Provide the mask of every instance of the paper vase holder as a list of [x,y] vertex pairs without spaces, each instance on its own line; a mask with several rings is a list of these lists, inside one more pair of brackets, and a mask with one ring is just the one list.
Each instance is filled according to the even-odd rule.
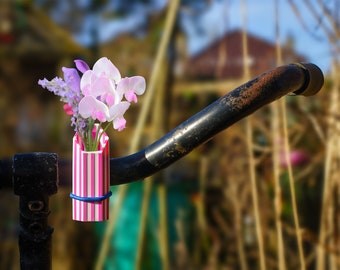
[[[109,220],[109,198],[112,194],[110,190],[110,167],[109,144],[109,138],[104,132],[101,137],[97,151],[84,151],[84,147],[80,137],[76,132],[73,138],[72,178],[72,192],[70,196],[72,199],[72,216],[73,220],[86,222],[101,221]],[[103,132],[101,129],[99,132]]]

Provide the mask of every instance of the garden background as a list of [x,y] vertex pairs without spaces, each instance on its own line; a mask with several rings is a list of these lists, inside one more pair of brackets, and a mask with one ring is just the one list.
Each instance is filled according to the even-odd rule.
[[[53,269],[333,269],[340,269],[340,177],[339,74],[340,2],[336,0],[273,1],[229,0],[192,1],[188,0],[102,1],[2,0],[0,4],[0,113],[0,159],[11,158],[15,153],[44,151],[58,153],[60,162],[70,159],[73,130],[58,98],[37,85],[39,79],[60,76],[62,66],[73,67],[73,59],[83,59],[92,65],[100,56],[106,56],[118,67],[123,76],[142,75],[147,79],[147,92],[127,114],[127,129],[121,133],[110,131],[111,157],[120,157],[142,149],[221,96],[267,70],[297,61],[308,61],[320,66],[325,75],[325,85],[317,95],[312,97],[287,96],[265,107],[221,133],[168,168],[144,181],[112,188],[110,221],[99,224],[73,222],[71,216],[70,184],[60,185],[57,194],[51,197],[51,214],[48,222],[56,229],[53,235]],[[19,269],[19,254],[17,244],[18,214],[18,199],[11,190],[0,189],[0,269]]]

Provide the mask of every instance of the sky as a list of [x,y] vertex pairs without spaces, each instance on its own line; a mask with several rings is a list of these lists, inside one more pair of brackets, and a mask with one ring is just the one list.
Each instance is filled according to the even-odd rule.
[[[189,53],[194,54],[204,49],[227,31],[242,28],[244,24],[242,16],[241,0],[211,0],[209,5],[205,5],[206,1],[195,1],[195,9],[189,8],[180,8],[179,15],[181,28],[185,31],[188,37],[188,49]],[[279,15],[280,21],[279,28],[281,44],[290,36],[294,38],[296,51],[307,58],[309,62],[316,64],[326,73],[330,68],[331,60],[329,46],[323,32],[314,20],[302,5],[302,1],[295,1],[308,24],[309,31],[311,31],[316,38],[306,31],[293,12],[287,0],[277,0],[279,4]],[[111,40],[120,33],[125,32],[135,32],[145,24],[147,16],[154,11],[162,9],[166,6],[167,0],[151,0],[152,4],[147,7],[140,6],[136,8],[137,13],[132,11],[130,15],[115,20],[104,18],[98,18],[94,17],[86,19],[83,24],[83,30],[75,36],[78,41],[85,46],[91,44],[91,29],[93,25],[97,25],[98,30],[98,37],[100,42]],[[246,28],[249,33],[256,35],[274,43],[275,39],[275,0],[246,0]],[[111,0],[109,8],[114,9],[119,0]],[[79,0],[85,7],[88,0]],[[195,12],[200,14],[199,20],[196,16],[193,16]]]
[[[189,50],[197,53],[225,31],[242,28],[244,24],[242,16],[242,8],[240,0],[222,0],[220,1],[213,1],[206,12],[202,17],[195,27],[188,22],[182,22],[186,27],[187,31],[192,38],[189,41]],[[311,62],[317,65],[325,72],[329,71],[331,61],[327,39],[317,25],[309,24],[310,30],[319,38],[317,39],[307,32],[297,18],[286,0],[279,0],[279,16],[280,22],[279,27],[280,39],[282,44],[290,35],[294,38],[296,51],[306,57]],[[245,12],[247,13],[245,25],[248,32],[259,36],[271,42],[275,42],[276,31],[275,28],[275,1],[271,0],[247,0]],[[194,32],[197,27],[201,27],[200,31],[205,31],[209,35],[205,37]],[[314,21],[305,10],[303,13],[307,21],[312,22]],[[297,1],[300,6],[302,1]]]

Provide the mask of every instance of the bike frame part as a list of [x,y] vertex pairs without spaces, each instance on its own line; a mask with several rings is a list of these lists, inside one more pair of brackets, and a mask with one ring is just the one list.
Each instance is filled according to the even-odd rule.
[[165,168],[185,155],[223,130],[267,104],[272,102],[289,93],[308,96],[316,94],[322,87],[324,80],[322,72],[316,65],[308,63],[299,63],[282,66],[262,74],[223,96],[195,115],[184,122],[160,139],[141,151],[126,157],[111,159],[110,163],[111,173],[111,179],[110,184],[115,185],[127,183],[147,177]]

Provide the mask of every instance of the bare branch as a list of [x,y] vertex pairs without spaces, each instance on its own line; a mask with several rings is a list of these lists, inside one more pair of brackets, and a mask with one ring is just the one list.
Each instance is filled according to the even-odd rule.
[[318,0],[318,4],[319,4],[323,12],[323,13],[329,22],[333,29],[334,33],[339,40],[340,37],[340,31],[338,26],[334,17],[331,13],[331,12],[322,1],[323,0]]
[[315,34],[315,33],[316,32],[309,29],[309,28],[303,19],[300,12],[295,3],[293,0],[288,0],[288,4],[289,3],[292,10],[297,18],[300,22],[302,26],[311,36],[317,40],[321,41],[323,39]]
[[305,0],[303,0],[303,1],[305,5],[316,20],[317,22],[318,20],[319,24],[322,28],[330,41],[332,42],[337,39],[336,38],[333,32],[329,29],[327,27],[322,19],[323,17],[318,14],[316,10],[310,2],[311,1]]

